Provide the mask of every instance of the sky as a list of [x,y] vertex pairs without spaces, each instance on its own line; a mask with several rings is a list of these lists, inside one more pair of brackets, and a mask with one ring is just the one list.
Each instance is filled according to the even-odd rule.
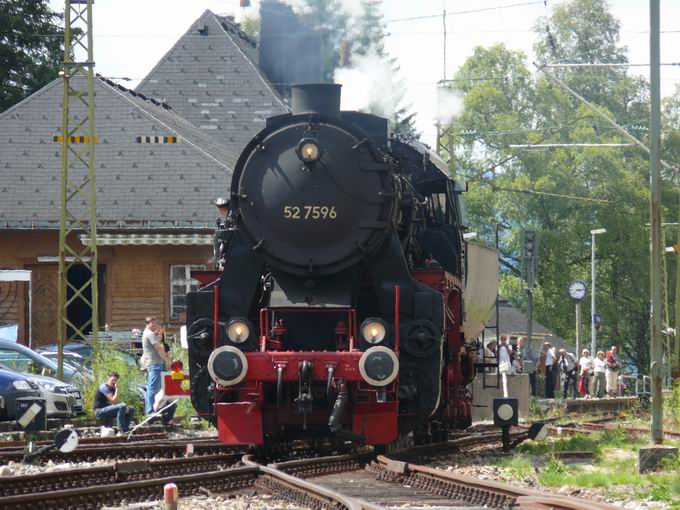
[[[426,142],[434,144],[437,82],[446,77],[450,78],[477,46],[487,46],[500,42],[515,50],[521,50],[527,55],[529,64],[533,61],[533,44],[536,38],[533,28],[536,19],[550,14],[552,7],[564,2],[557,0],[382,0],[382,6],[388,34],[386,49],[400,66],[399,77],[406,88],[405,101],[417,115],[417,126]],[[233,14],[238,20],[246,16],[258,16],[259,1],[252,0],[251,7],[242,8],[238,0],[96,0],[94,7],[94,55],[98,74],[113,78],[127,77],[131,80],[119,82],[132,89],[152,68],[206,8],[220,14]],[[649,0],[610,0],[611,13],[621,22],[621,41],[629,50],[629,62],[646,65],[649,61]],[[680,0],[661,0],[661,62],[680,62]],[[661,96],[670,95],[680,80],[680,66],[661,66]],[[352,88],[345,83],[343,107],[352,106]],[[357,12],[359,0],[342,0],[349,11]],[[648,76],[647,67],[632,67],[631,72]],[[63,10],[63,1],[49,0],[54,10]],[[446,9],[446,44],[444,44],[443,14]]]

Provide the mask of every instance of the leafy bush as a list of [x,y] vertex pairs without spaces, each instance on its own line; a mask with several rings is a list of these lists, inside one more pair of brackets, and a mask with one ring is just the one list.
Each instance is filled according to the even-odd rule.
[[680,381],[675,381],[670,397],[667,401],[667,414],[674,424],[680,425]]
[[121,401],[135,408],[136,416],[142,416],[144,408],[144,403],[136,390],[137,384],[145,384],[145,376],[136,364],[131,364],[124,358],[120,356],[120,351],[110,344],[100,342],[94,345],[94,352],[92,360],[93,381],[84,388],[84,397],[87,416],[94,417],[93,407],[95,394],[99,386],[107,381],[109,372],[114,371],[120,375],[119,382],[119,393]]

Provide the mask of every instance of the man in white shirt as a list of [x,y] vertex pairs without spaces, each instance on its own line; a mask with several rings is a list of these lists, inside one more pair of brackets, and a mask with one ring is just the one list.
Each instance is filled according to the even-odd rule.
[[593,387],[592,394],[598,398],[602,398],[604,396],[606,383],[605,372],[606,370],[605,355],[603,351],[598,351],[597,356],[593,358],[594,372]]
[[[512,366],[509,348],[506,336],[500,336],[500,343],[498,352],[499,370],[506,373],[513,374],[515,373],[513,366]],[[505,363],[506,364],[505,368],[500,366]]]
[[545,342],[543,349],[545,356],[545,374],[546,378],[545,387],[545,398],[554,398],[555,374],[554,370],[556,358],[554,349],[549,342]]

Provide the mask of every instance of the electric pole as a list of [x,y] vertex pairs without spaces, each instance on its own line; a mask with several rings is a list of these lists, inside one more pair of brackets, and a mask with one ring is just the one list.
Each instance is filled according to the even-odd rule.
[[[96,141],[94,120],[95,110],[92,10],[94,0],[65,0],[64,23],[63,102],[61,135],[55,140],[61,143],[61,188],[58,281],[59,279],[57,330],[58,340],[58,379],[63,377],[63,348],[66,341],[72,338],[85,338],[89,328],[96,343],[98,330],[97,230],[96,225],[95,148]],[[91,309],[91,317],[82,324],[69,319],[68,314],[69,305],[79,299]],[[90,271],[90,277],[81,283],[69,282],[68,273],[74,266],[82,266]],[[81,232],[87,232],[90,241],[84,247],[76,235]],[[84,54],[85,60],[80,60],[78,56]]]
[[651,243],[650,266],[651,309],[650,332],[651,345],[650,360],[650,372],[652,383],[652,400],[651,437],[653,443],[661,444],[663,440],[662,420],[663,416],[662,401],[662,369],[661,308],[661,215],[660,154],[660,0],[650,0],[650,97],[651,101],[650,132],[650,230]]

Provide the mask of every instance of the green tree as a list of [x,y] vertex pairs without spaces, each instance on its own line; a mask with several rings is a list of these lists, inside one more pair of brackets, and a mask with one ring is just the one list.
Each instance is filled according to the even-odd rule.
[[63,56],[63,29],[56,25],[60,15],[51,10],[46,0],[0,0],[0,112],[5,110],[31,94],[58,76]]
[[[627,63],[627,48],[620,46],[620,22],[609,12],[606,0],[573,0],[556,6],[549,18],[540,18],[535,25],[535,31],[542,36],[535,44],[535,50],[538,62],[543,64],[554,63]],[[627,72],[625,67],[613,68],[574,68],[560,73],[567,83],[587,99],[616,111],[616,103],[612,99],[612,89],[625,77]]]
[[[511,144],[621,143],[626,141],[585,106],[540,76],[532,76],[524,55],[497,44],[489,48],[477,48],[455,75],[455,88],[464,93],[464,111],[453,128],[457,167],[466,169],[464,177],[471,183],[467,200],[470,227],[492,241],[496,223],[505,223],[501,238],[501,292],[520,308],[526,307],[526,296],[519,275],[519,233],[523,227],[539,231],[540,255],[534,306],[535,317],[569,341],[574,341],[574,306],[565,289],[572,279],[590,280],[590,228],[605,227],[608,234],[598,237],[598,267],[597,310],[605,319],[598,340],[601,348],[615,343],[644,370],[648,365],[648,229],[648,155],[636,148],[611,148],[524,150],[510,148]],[[542,28],[536,52],[545,61],[565,60],[577,62],[625,60],[625,49],[618,46],[618,23],[607,11],[604,2],[593,0],[575,0],[559,5],[550,19],[550,34]],[[650,117],[644,101],[647,88],[645,81],[629,77],[624,68],[616,72],[587,75],[580,70],[563,70],[560,76],[621,123],[643,122]],[[593,30],[603,38],[595,44],[588,44]],[[607,98],[601,94],[600,86],[607,91]],[[584,342],[589,342],[586,325]],[[557,55],[548,59],[547,52]]]

